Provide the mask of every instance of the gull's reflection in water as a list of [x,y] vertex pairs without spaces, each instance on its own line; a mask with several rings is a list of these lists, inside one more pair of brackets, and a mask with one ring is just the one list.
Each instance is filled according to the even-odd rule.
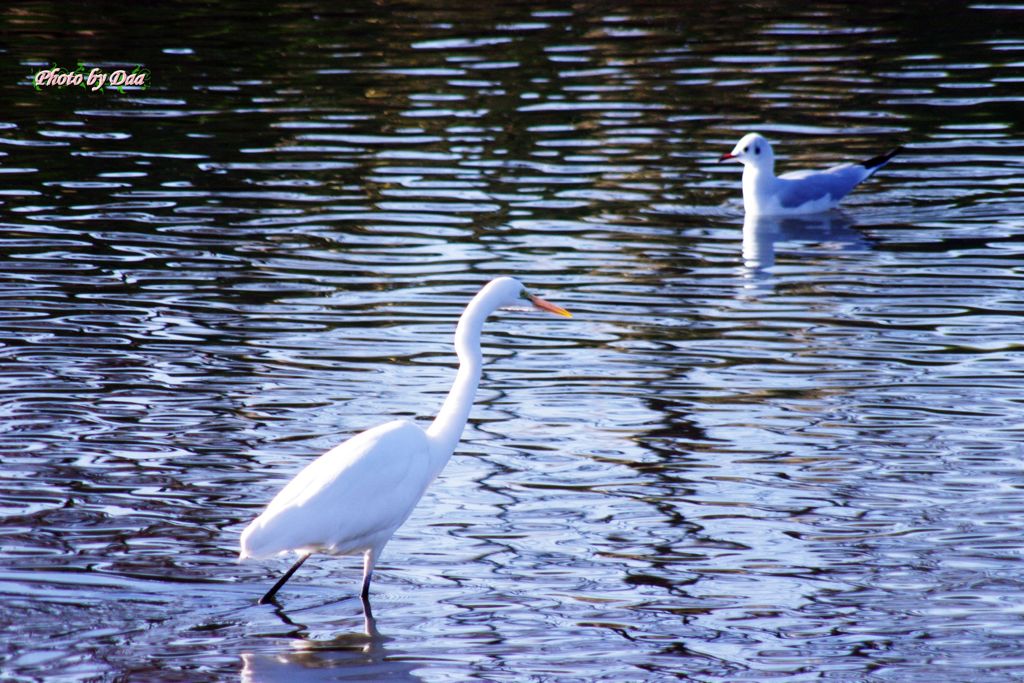
[[364,616],[363,631],[341,633],[330,639],[311,639],[306,636],[310,629],[288,617],[281,608],[276,609],[277,616],[294,629],[295,638],[288,649],[274,654],[242,653],[242,669],[240,679],[246,683],[310,681],[421,681],[411,672],[423,665],[410,661],[403,661],[401,651],[386,647],[389,640],[379,632],[368,604],[364,604]]
[[814,244],[814,252],[820,254],[822,249],[849,251],[866,251],[872,248],[871,240],[855,228],[854,220],[841,211],[832,211],[827,213],[787,217],[746,215],[744,220],[742,250],[746,277],[762,279],[775,264],[777,243],[793,243],[797,253],[801,246],[808,247]]

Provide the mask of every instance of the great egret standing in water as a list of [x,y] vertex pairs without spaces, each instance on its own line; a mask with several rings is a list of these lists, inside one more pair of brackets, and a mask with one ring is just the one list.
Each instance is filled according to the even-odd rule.
[[454,384],[435,419],[426,430],[407,420],[394,420],[362,432],[323,454],[304,468],[274,497],[266,509],[242,532],[240,558],[264,558],[289,551],[298,553],[298,560],[258,602],[267,603],[314,551],[334,555],[364,554],[364,566],[361,596],[367,609],[369,589],[374,565],[387,542],[412,512],[430,482],[440,473],[453,453],[466,424],[480,378],[482,363],[480,336],[484,320],[497,309],[527,306],[571,318],[571,313],[528,292],[518,280],[504,276],[490,281],[470,302],[459,319],[455,335],[455,347],[460,363]]

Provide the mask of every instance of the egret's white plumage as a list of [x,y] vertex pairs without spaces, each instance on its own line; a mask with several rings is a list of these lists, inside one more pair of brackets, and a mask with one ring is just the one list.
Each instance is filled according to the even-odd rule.
[[742,184],[745,213],[755,215],[783,216],[816,213],[832,209],[855,187],[891,160],[902,149],[897,147],[884,154],[861,163],[847,163],[816,171],[805,170],[791,172],[776,176],[774,172],[774,155],[772,147],[764,137],[756,133],[750,133],[741,138],[732,151],[723,155],[718,161],[734,160],[744,164]]
[[[240,556],[260,559],[290,550],[305,554],[318,551],[336,555],[345,555],[383,545],[410,514],[430,480],[432,454],[424,431],[412,422],[395,420],[362,432],[328,451],[307,466],[278,493],[265,510],[242,534]],[[352,506],[354,501],[365,502],[361,507]]]
[[242,533],[240,559],[267,557],[288,551],[298,552],[299,560],[260,601],[268,601],[313,551],[335,555],[364,554],[363,597],[366,601],[374,564],[386,543],[411,513],[431,481],[441,471],[452,454],[467,421],[481,373],[480,335],[484,319],[497,308],[527,305],[569,317],[569,312],[528,293],[519,281],[504,276],[491,281],[471,301],[460,318],[454,339],[460,365],[453,387],[432,424],[426,430],[407,420],[394,420],[365,431],[331,449],[305,467],[273,499],[269,505]]

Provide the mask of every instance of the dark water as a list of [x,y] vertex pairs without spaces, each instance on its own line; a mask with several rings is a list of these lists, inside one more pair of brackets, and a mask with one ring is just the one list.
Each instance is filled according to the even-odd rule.
[[[3,113],[0,123],[0,514],[0,676],[5,680],[415,680],[984,681],[1024,679],[1024,334],[1024,9],[1019,5],[724,3],[347,3],[181,3],[146,9],[30,2],[0,9]],[[487,279],[510,273],[576,313],[574,321],[506,314],[487,326],[488,367],[462,446],[384,553],[373,596],[377,624],[364,624],[358,599],[359,560],[314,558],[285,589],[279,609],[254,604],[288,560],[235,563],[239,531],[306,461],[349,434],[395,416],[430,419],[454,376],[450,338],[461,307]],[[738,168],[714,161],[749,129],[774,139],[781,166],[822,166],[906,144],[907,151],[829,216],[743,224]],[[31,73],[81,63],[107,71],[144,66],[148,89],[32,88]]]

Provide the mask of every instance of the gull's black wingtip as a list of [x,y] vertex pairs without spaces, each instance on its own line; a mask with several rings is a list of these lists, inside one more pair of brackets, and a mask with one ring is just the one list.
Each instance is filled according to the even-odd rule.
[[903,151],[903,146],[898,146],[880,155],[869,159],[861,164],[872,173],[890,161],[896,155]]

